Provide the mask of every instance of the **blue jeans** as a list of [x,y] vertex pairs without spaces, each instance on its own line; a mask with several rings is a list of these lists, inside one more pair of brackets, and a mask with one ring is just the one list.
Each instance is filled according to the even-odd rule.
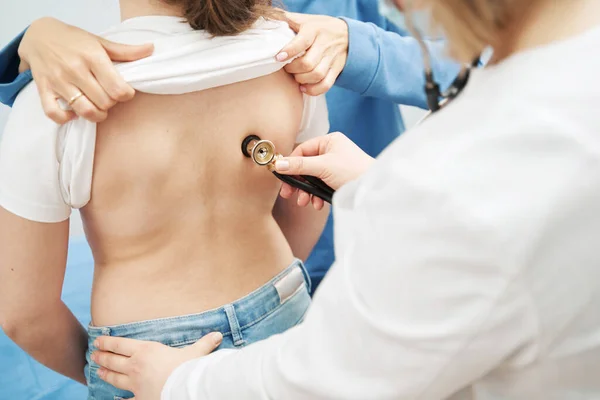
[[119,400],[134,397],[131,392],[120,390],[101,380],[97,374],[99,366],[90,359],[91,353],[97,349],[93,345],[94,340],[100,336],[114,336],[159,342],[169,346],[178,348],[191,345],[208,333],[218,331],[223,334],[223,341],[219,349],[230,348],[238,348],[267,338],[290,329],[301,322],[310,304],[310,279],[301,261],[297,260],[286,269],[262,287],[239,300],[216,309],[197,314],[160,319],[106,327],[88,327],[89,336],[87,358],[87,364],[85,371],[89,392],[88,400]]

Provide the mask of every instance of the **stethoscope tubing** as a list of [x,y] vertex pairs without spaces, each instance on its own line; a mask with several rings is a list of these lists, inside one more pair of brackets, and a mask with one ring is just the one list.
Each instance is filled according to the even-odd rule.
[[312,195],[317,197],[330,204],[331,204],[335,191],[321,180],[317,178],[309,176],[301,176],[302,179],[289,175],[284,175],[280,174],[275,171],[271,171],[275,176],[283,182],[297,189],[302,190]]

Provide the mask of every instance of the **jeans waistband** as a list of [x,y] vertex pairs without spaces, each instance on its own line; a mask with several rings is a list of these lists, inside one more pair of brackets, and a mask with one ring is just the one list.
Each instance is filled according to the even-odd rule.
[[129,337],[144,340],[153,340],[159,331],[162,338],[170,343],[183,342],[187,340],[181,333],[192,331],[197,335],[202,336],[214,331],[219,331],[225,335],[231,333],[233,329],[243,329],[253,325],[275,310],[305,284],[306,288],[310,293],[310,278],[301,260],[295,260],[292,264],[263,286],[244,297],[230,304],[211,310],[196,314],[163,318],[118,325],[101,327],[89,326],[88,331],[91,340],[99,336],[110,336]]

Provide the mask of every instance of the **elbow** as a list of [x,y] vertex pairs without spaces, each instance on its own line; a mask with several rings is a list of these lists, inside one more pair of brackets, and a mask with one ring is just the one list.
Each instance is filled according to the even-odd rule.
[[2,315],[0,322],[0,327],[6,336],[15,342],[17,342],[17,339],[20,335],[20,331],[21,333],[24,329],[25,324],[19,318],[15,318],[9,317]]
[[35,326],[40,326],[43,317],[40,313],[32,312],[23,312],[23,310],[15,311],[16,312],[3,313],[0,316],[0,327],[7,337],[8,337],[14,342],[19,345],[23,343],[31,342],[36,332]]
[[0,326],[5,335],[16,343],[20,342],[18,339],[23,336],[29,324],[28,320],[22,316],[15,316],[10,314],[8,315],[2,315],[0,321]]

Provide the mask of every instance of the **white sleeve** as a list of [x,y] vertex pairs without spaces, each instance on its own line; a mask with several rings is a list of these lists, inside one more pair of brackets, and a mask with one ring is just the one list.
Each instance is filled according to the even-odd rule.
[[368,188],[370,192],[352,212],[351,218],[344,219],[344,209],[338,204],[336,210],[336,229],[343,229],[349,241],[336,244],[337,260],[317,292],[303,324],[281,335],[275,336],[236,352],[217,354],[190,362],[171,374],[162,400],[239,399],[340,399],[353,400],[376,399],[434,399],[447,398],[494,368],[534,339],[537,327],[528,295],[517,276],[511,276],[504,267],[511,261],[494,227],[487,226],[450,199],[420,188],[418,184],[395,178],[392,185],[387,177]]
[[60,222],[69,218],[71,209],[63,200],[59,177],[59,164],[57,156],[61,150],[59,146],[59,126],[47,117],[44,113],[35,83],[33,81],[21,91],[14,104],[2,136],[0,138],[0,206],[20,217],[34,221],[48,223]]
[[301,143],[313,138],[325,135],[329,133],[330,126],[329,119],[328,108],[325,95],[317,96],[310,96],[304,93],[304,106],[301,126],[295,143]]

